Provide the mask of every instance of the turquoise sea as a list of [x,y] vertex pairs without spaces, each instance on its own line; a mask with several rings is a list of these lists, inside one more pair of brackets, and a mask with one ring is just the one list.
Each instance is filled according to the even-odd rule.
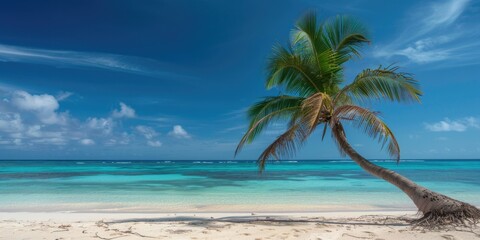
[[[333,207],[337,210],[351,210],[352,206],[386,210],[405,209],[414,210],[414,206],[404,194],[384,181],[371,177],[350,160],[327,160],[283,161],[271,163],[263,174],[259,174],[254,161],[82,161],[13,161],[1,160],[0,165],[0,211],[175,211],[274,211],[329,210]],[[403,160],[398,164],[390,161],[373,160],[378,164],[396,171],[425,186],[453,197],[480,206],[480,160],[451,160]]]

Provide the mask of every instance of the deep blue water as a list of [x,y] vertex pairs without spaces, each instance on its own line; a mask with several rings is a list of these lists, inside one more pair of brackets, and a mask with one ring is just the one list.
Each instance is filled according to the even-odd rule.
[[[354,205],[367,206],[383,209],[414,209],[413,205],[405,195],[394,187],[382,180],[371,177],[350,160],[292,161],[275,162],[267,166],[266,172],[259,174],[254,161],[24,161],[11,161],[1,160],[0,165],[0,211],[57,211],[102,210],[155,209],[162,211],[169,209],[176,211],[196,209],[209,209],[213,206],[231,206],[234,211],[241,205],[252,205],[258,210],[287,205],[304,206],[306,210],[313,207],[334,205],[340,208]],[[480,160],[403,160],[398,165],[394,162],[378,160],[374,162],[398,172],[425,186],[453,197],[480,206]]]

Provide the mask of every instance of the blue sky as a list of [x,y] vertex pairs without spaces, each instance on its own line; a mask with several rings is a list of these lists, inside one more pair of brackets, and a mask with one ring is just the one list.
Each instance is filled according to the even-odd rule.
[[[370,28],[372,43],[363,50],[364,57],[346,65],[346,76],[350,81],[361,69],[394,63],[420,80],[424,95],[419,105],[373,104],[370,108],[381,111],[381,115],[395,133],[400,144],[403,158],[480,158],[479,68],[480,64],[480,4],[472,0],[406,1],[316,1],[308,0],[276,1],[209,1],[205,0],[175,1],[115,1],[0,1],[0,159],[232,159],[235,147],[246,128],[245,109],[263,96],[276,95],[278,90],[265,91],[264,86],[265,64],[274,43],[286,43],[294,23],[307,11],[315,10],[322,18],[343,14],[355,16]],[[297,155],[298,159],[341,158],[329,137],[322,143],[317,133]],[[379,145],[354,129],[347,128],[349,140],[361,153],[370,158],[386,158]],[[255,159],[264,147],[282,131],[281,125],[273,125],[259,140],[245,148],[237,159]]]

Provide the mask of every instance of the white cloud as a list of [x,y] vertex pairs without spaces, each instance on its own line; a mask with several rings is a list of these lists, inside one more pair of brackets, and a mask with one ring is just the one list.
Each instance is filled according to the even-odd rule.
[[41,132],[42,126],[40,125],[32,125],[34,126],[30,126],[26,132],[27,135],[31,137],[39,138],[43,136],[43,133]]
[[25,143],[46,144],[63,145],[68,142],[67,134],[63,129],[59,129],[58,125],[54,125],[44,124],[38,120],[33,121],[28,121],[24,122],[20,113],[0,112],[0,134],[9,139],[10,140],[3,140],[4,144],[8,143],[16,145],[21,145]]
[[113,117],[118,118],[134,118],[136,115],[135,110],[129,106],[122,102],[120,104],[120,110],[114,110],[112,114]]
[[131,136],[128,133],[124,132],[121,134],[114,137],[116,138],[111,138],[106,141],[105,144],[108,146],[121,145],[125,145],[129,144],[131,140]]
[[480,125],[478,120],[476,119],[478,118],[472,117],[468,117],[464,119],[464,120],[468,126],[476,128],[480,128]]
[[151,140],[152,139],[158,135],[158,134],[153,128],[141,125],[140,125],[135,128],[135,129],[147,139]]
[[443,120],[445,121],[441,121],[436,123],[430,124],[426,124],[426,128],[431,131],[437,132],[448,131],[453,131],[462,132],[466,130],[467,128],[467,126],[461,123],[456,121],[452,121],[448,119]]
[[6,113],[0,112],[0,131],[11,132],[18,132],[23,130],[24,126],[21,117],[18,113]]
[[21,62],[48,65],[57,67],[84,68],[94,68],[145,75],[152,76],[176,76],[177,74],[165,71],[158,71],[166,67],[159,62],[152,59],[137,57],[103,53],[84,52],[72,51],[49,50],[45,49],[24,47],[0,44],[0,62]]
[[428,12],[423,20],[423,24],[428,27],[434,28],[438,26],[442,26],[452,24],[463,12],[465,8],[470,0],[450,0],[441,2],[440,1],[436,2],[429,7],[430,12]]
[[88,118],[86,122],[86,124],[90,129],[97,130],[101,130],[103,134],[109,134],[111,133],[113,128],[114,128],[114,123],[112,119],[110,118],[98,118],[92,117],[94,118]]
[[32,95],[24,91],[17,91],[14,96],[12,100],[13,104],[20,108],[25,110],[46,111],[54,111],[58,109],[59,105],[56,99],[52,96],[47,94],[37,95]]
[[147,141],[147,144],[152,147],[161,147],[162,145],[163,144],[159,141]]
[[226,133],[234,131],[241,130],[245,131],[247,129],[247,125],[237,125],[239,126],[235,126],[227,128],[219,132],[222,133]]
[[406,26],[404,32],[394,40],[382,46],[378,47],[374,50],[374,56],[382,58],[391,58],[397,56],[405,57],[411,62],[419,64],[446,62],[455,62],[455,64],[449,64],[449,66],[459,65],[478,64],[480,56],[479,44],[477,40],[479,36],[479,26],[471,23],[480,21],[479,16],[466,16],[465,12],[469,5],[474,5],[468,0],[445,0],[443,1],[434,1],[430,5],[416,6],[413,12],[406,21]]
[[40,121],[45,124],[64,124],[66,120],[65,114],[61,114],[56,112],[59,108],[59,104],[57,100],[51,95],[46,94],[36,95],[32,95],[24,91],[15,91],[11,100],[13,105],[22,110],[35,112]]
[[61,93],[60,91],[59,95],[58,93],[56,97],[57,101],[62,101],[68,98],[74,94],[71,92],[62,91]]
[[85,145],[93,145],[96,143],[91,139],[82,139],[78,142],[80,142],[80,144]]
[[[33,148],[43,145],[62,146],[70,144],[93,145],[97,145],[101,144],[112,147],[118,145],[135,144],[142,141],[146,146],[155,147],[162,147],[162,142],[157,138],[160,134],[152,127],[140,125],[135,127],[132,132],[123,130],[123,126],[120,118],[135,117],[135,110],[123,103],[120,103],[120,108],[111,113],[118,118],[111,116],[106,118],[98,117],[90,117],[83,121],[72,117],[65,113],[59,111],[61,102],[57,100],[67,97],[63,93],[56,97],[49,94],[32,94],[25,91],[21,91],[14,89],[5,89],[0,87],[0,144],[4,148],[8,147],[17,148],[21,147],[28,148]],[[190,138],[187,132],[180,126],[175,126],[172,135],[181,138]],[[135,140],[141,140],[137,142],[132,142]],[[135,137],[140,135],[141,138]]]
[[441,121],[434,123],[427,123],[425,124],[425,128],[430,131],[437,132],[448,132],[452,131],[457,132],[463,132],[467,130],[469,128],[479,128],[478,120],[476,118],[472,117],[468,117],[463,119],[453,120],[453,121],[447,118]]
[[174,125],[172,131],[169,132],[169,135],[174,137],[183,139],[187,139],[191,138],[191,137],[184,128],[180,125]]
[[[442,43],[447,43],[447,41],[443,42],[437,40],[433,40],[430,38],[422,39],[417,41],[410,46],[409,46],[404,49],[399,50],[395,53],[398,55],[401,55],[406,57],[412,61],[416,63],[426,63],[440,61],[447,59],[451,55],[451,50],[447,49],[441,49],[431,50],[436,46]],[[447,38],[449,37],[444,37]]]
[[135,127],[136,131],[142,135],[146,140],[147,138],[147,145],[151,146],[152,147],[158,147],[162,146],[162,143],[159,141],[153,139],[159,135],[153,128],[146,126],[140,125]]

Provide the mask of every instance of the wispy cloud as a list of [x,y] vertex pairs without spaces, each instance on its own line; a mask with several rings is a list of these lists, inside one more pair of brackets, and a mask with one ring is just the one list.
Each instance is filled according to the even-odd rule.
[[406,58],[410,63],[421,64],[448,62],[450,66],[480,64],[480,44],[477,40],[480,35],[480,27],[476,24],[471,24],[480,20],[475,14],[467,14],[469,6],[475,4],[469,0],[445,0],[443,1],[434,1],[427,5],[419,6],[413,12],[406,20],[405,30],[390,43],[377,47],[374,51],[374,56],[381,58]]
[[480,128],[480,124],[477,118],[471,117],[468,117],[464,118],[455,120],[451,120],[447,118],[441,121],[433,123],[425,123],[425,128],[430,131],[437,132],[463,132],[467,130],[469,128]]
[[92,68],[131,73],[136,74],[152,76],[178,76],[178,74],[167,71],[161,71],[166,68],[158,61],[152,59],[139,57],[121,55],[104,53],[69,51],[54,50],[16,46],[10,45],[0,44],[0,62],[14,62],[40,64],[68,68]]
[[73,95],[75,95],[71,92],[66,91],[62,91],[58,93],[55,98],[58,100],[56,101],[63,101],[67,99]]
[[238,130],[246,131],[247,129],[247,125],[243,124],[239,125],[231,127],[226,128],[220,131],[220,133],[228,133],[234,131],[240,131]]
[[228,121],[240,119],[245,119],[247,116],[247,114],[249,107],[242,107],[242,108],[230,111],[221,115],[225,116],[226,117],[222,118],[222,121]]

